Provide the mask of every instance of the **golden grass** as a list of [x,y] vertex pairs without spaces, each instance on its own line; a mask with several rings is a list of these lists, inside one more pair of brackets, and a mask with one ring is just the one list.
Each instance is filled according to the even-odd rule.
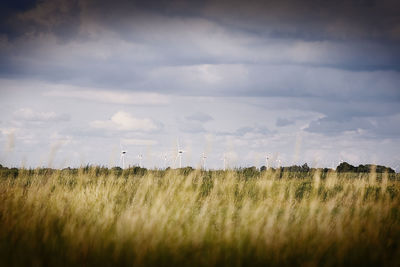
[[291,179],[276,172],[263,172],[260,176],[244,178],[234,171],[207,172],[195,171],[185,174],[177,170],[148,172],[143,176],[127,174],[117,175],[112,174],[104,175],[97,173],[95,167],[73,173],[58,171],[48,175],[37,172],[20,171],[17,177],[1,178],[0,183],[0,265],[87,265],[170,266],[183,265],[187,266],[302,265],[314,266],[359,265],[400,266],[400,183],[385,175],[337,174],[333,172],[322,178],[320,172],[315,172],[302,179]]

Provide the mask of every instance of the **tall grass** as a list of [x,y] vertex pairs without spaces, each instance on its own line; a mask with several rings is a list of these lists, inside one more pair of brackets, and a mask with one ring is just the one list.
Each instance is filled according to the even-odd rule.
[[242,176],[234,171],[220,171],[210,172],[196,171],[185,173],[175,169],[165,172],[155,171],[134,175],[128,173],[103,175],[93,168],[85,168],[75,173],[58,171],[51,173],[45,173],[23,170],[15,177],[8,177],[0,179],[0,264],[9,266],[48,265],[81,265],[194,266],[321,265],[325,266],[342,265],[373,265],[400,266],[400,182],[390,179],[385,173],[379,177],[375,174],[367,175],[329,173],[322,177],[320,172],[315,172],[304,178],[291,178],[284,173],[268,171],[252,177]]

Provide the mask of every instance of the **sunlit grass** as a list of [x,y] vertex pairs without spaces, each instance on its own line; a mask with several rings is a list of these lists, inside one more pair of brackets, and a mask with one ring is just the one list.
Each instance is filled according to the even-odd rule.
[[185,173],[179,170],[161,171],[150,171],[135,175],[127,171],[121,174],[110,172],[104,174],[96,168],[85,168],[75,172],[56,171],[48,174],[35,171],[20,171],[17,177],[3,177],[0,182],[0,260],[3,265],[136,265],[238,266],[243,265],[339,265],[362,264],[399,266],[400,262],[400,184],[395,175],[379,174],[338,174],[333,172],[323,175],[317,171],[309,174],[304,178],[288,178],[288,174],[268,171],[249,177],[234,171],[203,172],[198,170]]

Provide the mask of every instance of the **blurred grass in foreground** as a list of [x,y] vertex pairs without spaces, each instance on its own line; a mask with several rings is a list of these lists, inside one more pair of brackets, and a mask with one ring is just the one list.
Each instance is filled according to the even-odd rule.
[[72,264],[100,266],[110,265],[165,266],[258,266],[306,265],[315,266],[353,265],[400,266],[400,183],[398,174],[322,173],[318,171],[307,173],[281,173],[277,171],[256,172],[253,176],[243,175],[235,171],[190,171],[180,170],[132,172],[128,170],[103,172],[101,168],[89,167],[73,171],[19,170],[17,175],[0,178],[0,265],[11,266],[68,266]]

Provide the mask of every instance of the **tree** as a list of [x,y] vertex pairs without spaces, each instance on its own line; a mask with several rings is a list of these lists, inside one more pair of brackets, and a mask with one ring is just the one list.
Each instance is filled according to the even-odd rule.
[[310,168],[307,163],[304,163],[302,166],[302,171],[305,172],[309,172],[310,170]]
[[339,164],[336,169],[337,172],[355,172],[357,171],[357,167],[354,166],[346,162],[343,162]]

